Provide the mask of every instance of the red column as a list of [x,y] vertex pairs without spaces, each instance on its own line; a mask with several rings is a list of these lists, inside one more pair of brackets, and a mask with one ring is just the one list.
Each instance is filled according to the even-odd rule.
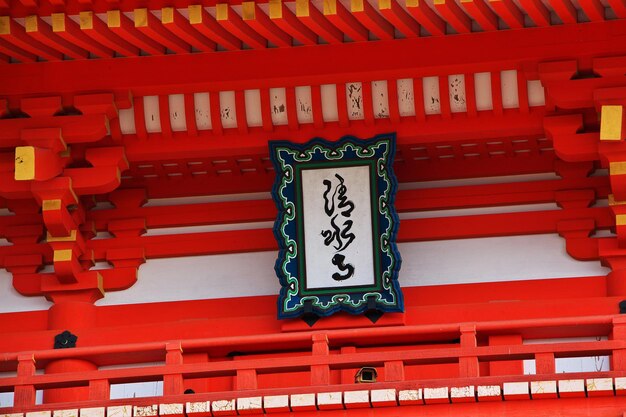
[[[48,320],[48,328],[55,331],[56,335],[66,330],[79,337],[75,346],[79,347],[81,343],[81,330],[94,326],[96,321],[96,308],[93,303],[100,297],[93,291],[65,293],[60,293],[53,296],[54,305],[49,309]],[[44,403],[71,402],[89,400],[90,386],[65,388],[44,390]],[[50,362],[45,368],[45,374],[73,372],[83,372],[94,371],[98,369],[97,365],[89,361],[81,359],[71,359],[67,358]]]

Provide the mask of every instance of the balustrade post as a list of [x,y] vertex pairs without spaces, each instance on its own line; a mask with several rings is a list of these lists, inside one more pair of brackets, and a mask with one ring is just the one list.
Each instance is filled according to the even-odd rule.
[[535,356],[536,374],[555,374],[555,358],[554,353],[550,352],[544,353],[536,353]]
[[100,380],[91,380],[89,383],[89,400],[108,400],[110,397],[110,384],[108,380],[104,379]]
[[[26,385],[16,385],[14,389],[14,407],[18,408],[27,407],[35,406],[36,391],[34,385],[30,384]],[[36,371],[34,354],[19,354],[18,359],[17,374],[18,378],[34,376]]]
[[[459,358],[459,377],[478,377],[480,373],[479,370],[478,360],[477,356],[464,356]],[[465,324],[467,325],[461,325],[460,330],[460,342],[461,348],[477,348],[476,329],[476,325]]]
[[255,369],[246,369],[244,370],[237,370],[235,382],[235,390],[252,390],[257,389],[257,373]]
[[[523,375],[524,371],[523,362],[522,360],[508,360],[504,361],[500,360],[501,361],[493,361],[489,362],[489,376],[515,375]],[[523,345],[522,335],[513,335],[499,335],[489,336],[488,340],[489,346],[516,345]]]
[[[163,376],[163,389],[164,395],[176,395],[184,393],[183,376],[179,374],[169,374]],[[167,343],[165,347],[166,349],[166,356],[165,360],[166,366],[171,365],[183,365],[183,352],[181,342],[175,342],[173,343]]]
[[[341,369],[340,374],[340,378],[341,384],[351,384],[355,382],[355,376],[356,370],[352,368],[353,369]],[[340,354],[342,355],[347,354],[351,354],[356,353],[356,346],[342,346],[340,349]]]
[[404,369],[404,365],[403,361],[388,361],[384,363],[384,368],[385,382],[396,381],[404,381],[405,377]]
[[[324,385],[329,385],[330,381],[330,369],[329,365],[311,365],[311,386]],[[326,334],[314,334],[312,337],[312,356],[329,356],[329,351],[328,338]]]
[[[612,323],[612,331],[609,337],[612,340],[626,340],[626,316],[618,316],[613,318]],[[622,371],[626,370],[626,349],[617,349],[612,352],[611,361],[612,359],[611,368],[614,371]]]

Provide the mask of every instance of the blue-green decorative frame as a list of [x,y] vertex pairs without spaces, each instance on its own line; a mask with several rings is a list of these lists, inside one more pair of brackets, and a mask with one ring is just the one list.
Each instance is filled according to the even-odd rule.
[[[341,310],[353,314],[360,314],[372,309],[387,312],[403,312],[403,299],[398,280],[401,259],[396,243],[396,238],[399,221],[394,205],[397,182],[392,168],[395,152],[395,134],[385,134],[366,140],[347,136],[336,142],[316,138],[304,144],[296,144],[285,141],[269,141],[271,159],[276,173],[272,194],[278,209],[278,214],[274,227],[274,233],[279,245],[279,253],[275,268],[281,287],[278,303],[278,317],[282,319],[298,317],[308,312],[325,317]],[[300,217],[297,208],[299,172],[305,167],[338,167],[338,166],[370,165],[376,169],[372,173],[373,210],[375,261],[375,286],[335,288],[333,293],[322,290],[305,290],[300,280],[302,265],[299,259],[301,240],[298,234]]]

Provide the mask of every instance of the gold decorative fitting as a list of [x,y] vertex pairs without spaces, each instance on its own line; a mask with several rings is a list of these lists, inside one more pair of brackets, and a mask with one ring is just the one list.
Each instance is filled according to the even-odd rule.
[[617,162],[611,162],[609,165],[609,171],[610,175],[621,175],[626,174],[626,161],[621,161]]
[[363,0],[351,0],[350,5],[352,13],[353,12],[360,12],[364,11],[364,7]]
[[190,5],[188,8],[189,16],[189,20],[191,24],[198,24],[202,23],[202,10],[203,10],[201,5]]
[[98,272],[96,277],[97,281],[97,285],[98,289],[103,296],[104,296],[105,292],[102,274]]
[[613,141],[617,141],[621,140],[622,130],[622,123],[623,111],[621,105],[603,105],[601,108],[601,115],[600,138],[602,140]]
[[7,35],[11,33],[10,26],[10,19],[12,19],[8,16],[0,16],[0,35]]
[[15,172],[14,177],[16,181],[35,180],[35,148],[32,146],[20,146],[15,148]]
[[71,261],[73,254],[72,250],[70,249],[66,249],[62,250],[56,250],[54,251],[53,260],[55,262],[62,262]]
[[221,4],[216,4],[216,20],[228,20],[228,15],[229,11],[228,8],[228,4],[220,3]]
[[283,17],[282,14],[282,0],[269,0],[269,15],[271,19],[278,19]]
[[391,9],[391,0],[379,0],[378,4],[379,8],[379,10],[386,10]]
[[54,13],[51,15],[52,19],[52,27],[54,32],[64,32],[65,30],[65,14],[63,13]]
[[419,7],[419,0],[406,0],[406,6],[409,7]]
[[26,32],[36,32],[38,29],[38,22],[37,20],[38,16],[36,15],[31,15],[25,17],[24,27]]
[[57,237],[51,236],[49,232],[47,234],[47,242],[61,242],[76,241],[77,232],[76,230],[72,230],[69,236],[61,237]]
[[337,14],[337,9],[336,0],[324,0],[323,3],[323,11],[324,15],[333,15]]
[[109,10],[111,11],[107,11],[107,26],[110,27],[121,27],[121,15],[119,10]]
[[609,194],[608,197],[608,202],[609,206],[624,205],[626,205],[626,201],[616,201],[614,195],[615,194]]
[[62,206],[62,203],[60,199],[55,199],[51,200],[44,200],[42,204],[42,207],[43,211],[54,210],[60,210]]
[[172,7],[165,7],[160,11],[162,12],[161,19],[162,23],[165,24],[170,24],[174,22],[174,8]]
[[626,225],[626,214],[618,214],[620,215],[616,215],[616,225],[619,226]]
[[80,27],[82,30],[93,29],[93,12],[91,11],[84,11],[79,14]]
[[253,20],[256,18],[255,11],[255,7],[256,5],[254,1],[249,1],[247,2],[243,2],[242,5],[242,16],[243,20]]
[[301,17],[308,17],[309,15],[309,0],[296,0],[296,16]]
[[143,8],[141,9],[135,9],[134,12],[134,23],[135,27],[147,27],[148,25],[148,13],[147,9]]

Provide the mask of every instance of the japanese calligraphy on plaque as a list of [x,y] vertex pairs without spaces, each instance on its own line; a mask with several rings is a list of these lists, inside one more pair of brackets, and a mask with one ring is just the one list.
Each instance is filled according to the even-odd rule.
[[281,285],[278,307],[279,318],[291,318],[306,314],[325,316],[341,310],[356,314],[367,311],[396,312],[403,310],[402,296],[397,280],[400,258],[395,241],[398,223],[394,205],[396,182],[392,167],[395,149],[395,135],[386,135],[367,140],[346,137],[337,142],[315,139],[305,144],[297,144],[281,141],[270,142],[270,154],[276,173],[273,196],[279,210],[274,230],[280,249],[275,268]]

